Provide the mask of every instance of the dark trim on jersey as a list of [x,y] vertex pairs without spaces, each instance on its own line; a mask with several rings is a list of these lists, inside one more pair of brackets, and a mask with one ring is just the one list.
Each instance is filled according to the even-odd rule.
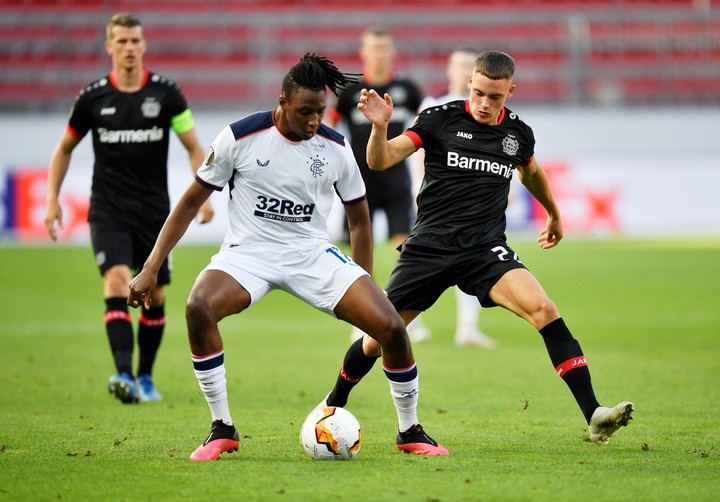
[[[119,87],[116,76],[114,70],[111,70],[109,73],[108,78],[111,85],[117,90],[121,92],[128,92],[126,91],[122,91]],[[147,83],[150,73],[147,69],[143,68],[143,75],[142,80],[140,86],[141,90]]]
[[317,131],[317,134],[344,147],[345,145],[345,140],[344,136],[322,123]]
[[333,183],[333,187],[336,193],[340,199],[342,204],[345,205],[352,205],[361,202],[367,198],[367,194],[365,194],[358,198],[347,201],[343,200],[339,192],[338,192],[336,183]]
[[[496,124],[491,124],[494,125],[500,125],[504,119],[505,117],[506,111],[506,107],[505,109],[504,105],[499,116]],[[470,109],[470,107],[469,100],[465,100],[465,109],[467,113],[471,115],[474,121],[475,120]]]
[[197,182],[202,186],[211,189],[215,191],[222,191],[223,189],[224,188],[210,183],[206,181],[201,178],[196,174],[195,177],[196,182]]
[[257,112],[247,116],[231,124],[230,127],[236,140],[238,140],[256,133],[272,128],[274,125],[273,111],[266,111],[264,112]]
[[341,199],[342,204],[345,205],[351,205],[364,201],[367,197],[365,193],[364,195],[358,198],[346,201]]

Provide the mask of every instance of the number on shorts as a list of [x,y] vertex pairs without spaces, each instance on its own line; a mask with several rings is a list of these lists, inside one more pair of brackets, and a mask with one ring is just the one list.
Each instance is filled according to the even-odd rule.
[[[506,261],[510,260],[508,259],[509,251],[502,246],[497,246],[493,248],[492,247],[491,251],[497,253],[499,261]],[[511,258],[519,263],[523,263],[519,259],[516,253],[513,252],[513,257]]]
[[331,254],[335,256],[343,263],[347,263],[354,264],[354,263],[351,258],[346,255],[340,251],[337,247],[333,246],[329,247],[331,248],[326,249],[326,252]]

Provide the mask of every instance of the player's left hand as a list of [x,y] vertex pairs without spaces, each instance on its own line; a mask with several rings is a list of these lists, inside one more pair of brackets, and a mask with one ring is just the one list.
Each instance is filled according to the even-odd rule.
[[393,100],[387,92],[382,98],[374,89],[362,89],[357,107],[370,122],[374,125],[379,125],[388,124],[391,118],[393,109]]
[[213,219],[214,215],[214,210],[211,203],[209,199],[204,202],[198,212],[197,220],[200,224],[204,224],[209,222]]
[[563,229],[561,220],[548,217],[545,228],[540,233],[540,235],[537,241],[542,249],[548,249],[556,246],[563,237]]

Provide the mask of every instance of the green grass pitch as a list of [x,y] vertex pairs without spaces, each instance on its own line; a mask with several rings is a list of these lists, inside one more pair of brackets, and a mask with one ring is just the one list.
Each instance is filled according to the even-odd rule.
[[[483,310],[480,327],[500,342],[495,350],[455,348],[452,344],[455,315],[453,292],[448,291],[424,318],[433,331],[432,341],[414,346],[421,382],[419,417],[425,428],[452,452],[446,459],[403,455],[394,445],[396,418],[385,378],[377,366],[354,392],[347,407],[362,423],[365,443],[353,462],[315,462],[306,456],[297,438],[303,419],[332,386],[349,342],[349,327],[282,292],[273,292],[251,310],[222,322],[231,410],[241,436],[240,451],[211,463],[190,463],[187,456],[208,435],[210,414],[193,374],[185,331],[183,305],[193,281],[217,246],[180,246],[174,253],[174,284],[168,289],[167,330],[155,369],[155,381],[165,401],[128,407],[109,397],[105,386],[113,368],[102,321],[102,287],[89,247],[0,247],[0,500],[399,500],[403,501],[514,500],[716,500],[720,491],[720,239],[668,240],[567,240],[544,252],[534,242],[510,239],[510,244],[539,279],[584,348],[599,400],[608,407],[626,399],[635,401],[635,419],[602,447],[584,441],[585,423],[565,384],[555,375],[539,335],[524,321],[501,309]],[[377,278],[382,286],[392,265],[393,250],[383,245],[376,250]]]

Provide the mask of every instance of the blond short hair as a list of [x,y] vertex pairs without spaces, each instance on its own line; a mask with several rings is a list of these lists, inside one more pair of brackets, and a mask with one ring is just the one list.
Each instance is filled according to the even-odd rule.
[[138,17],[131,13],[124,12],[122,13],[118,13],[113,15],[106,28],[106,35],[108,40],[111,40],[112,36],[112,30],[115,26],[119,26],[128,28],[137,27],[143,27]]

